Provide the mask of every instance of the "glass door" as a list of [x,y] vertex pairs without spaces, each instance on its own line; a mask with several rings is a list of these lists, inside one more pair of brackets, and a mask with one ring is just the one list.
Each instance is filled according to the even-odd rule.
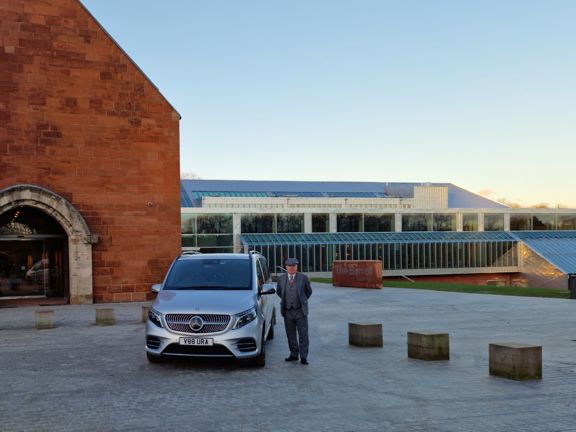
[[63,238],[47,238],[43,239],[20,239],[0,240],[0,298],[15,297],[67,297],[67,280],[64,276],[67,271],[67,266],[65,242]]

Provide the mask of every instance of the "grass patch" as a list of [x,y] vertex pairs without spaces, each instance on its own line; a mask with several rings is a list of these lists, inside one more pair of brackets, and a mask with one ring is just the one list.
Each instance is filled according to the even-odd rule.
[[[569,290],[541,288],[507,287],[488,286],[480,285],[455,284],[436,282],[423,282],[387,281],[382,285],[387,288],[400,288],[419,289],[450,292],[483,294],[517,296],[532,297],[555,298],[569,298]],[[332,278],[311,278],[312,281],[322,283],[332,283]]]

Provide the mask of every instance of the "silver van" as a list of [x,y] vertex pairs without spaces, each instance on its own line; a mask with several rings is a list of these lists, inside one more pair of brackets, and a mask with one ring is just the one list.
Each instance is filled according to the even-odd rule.
[[149,362],[158,362],[167,357],[227,357],[245,360],[257,366],[265,366],[265,342],[273,338],[276,318],[273,298],[268,296],[275,293],[266,258],[256,253],[243,254],[184,254],[174,260],[162,284],[153,285],[151,289],[159,294],[151,307],[146,326],[146,352]]

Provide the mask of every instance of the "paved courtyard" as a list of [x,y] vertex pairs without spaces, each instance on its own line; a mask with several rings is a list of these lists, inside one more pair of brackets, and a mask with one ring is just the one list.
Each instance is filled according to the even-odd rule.
[[[263,369],[246,368],[229,361],[176,361],[163,364],[148,364],[144,352],[144,325],[139,322],[142,304],[115,304],[117,325],[101,328],[94,325],[94,306],[55,306],[56,329],[38,331],[34,327],[34,311],[47,307],[0,309],[0,431],[140,431],[144,430],[217,431],[483,431],[576,432],[576,301],[449,293],[389,288],[378,290],[335,288],[325,284],[313,284],[310,324],[311,343],[310,366],[283,362],[288,352],[281,319],[274,340],[267,345],[267,366]],[[543,381],[519,382],[488,376],[488,344],[507,340],[543,345]],[[406,358],[407,331],[424,329],[450,332],[451,360],[447,362],[423,362]],[[347,322],[383,323],[385,347],[365,349],[348,346]]]

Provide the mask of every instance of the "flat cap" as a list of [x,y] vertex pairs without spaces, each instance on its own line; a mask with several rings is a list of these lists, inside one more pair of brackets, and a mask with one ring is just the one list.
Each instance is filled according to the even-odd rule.
[[287,258],[285,262],[285,265],[298,265],[299,263],[298,259],[294,258]]

